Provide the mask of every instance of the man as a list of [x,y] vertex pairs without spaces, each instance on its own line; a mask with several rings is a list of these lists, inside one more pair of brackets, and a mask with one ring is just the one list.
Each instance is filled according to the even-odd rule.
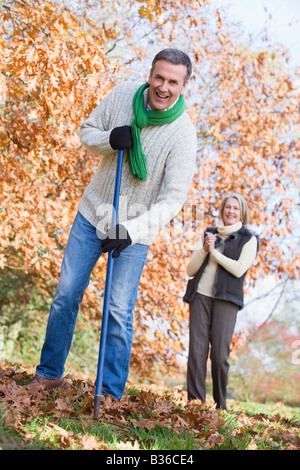
[[[196,146],[196,132],[186,113],[183,95],[192,70],[189,56],[176,49],[166,49],[155,55],[147,84],[141,85],[127,81],[116,86],[102,101],[81,126],[80,135],[83,145],[93,153],[102,155],[102,160],[96,173],[83,194],[65,251],[60,278],[50,312],[45,340],[42,350],[40,363],[36,370],[36,375],[30,383],[29,388],[47,390],[63,386],[64,365],[70,348],[80,302],[88,285],[91,272],[102,253],[113,250],[114,259],[103,378],[103,393],[118,398],[122,397],[128,375],[133,333],[133,311],[136,300],[138,287],[149,247],[159,229],[173,218],[181,210],[190,186],[195,166]],[[113,229],[109,227],[115,181],[118,149],[126,149],[127,158],[124,159],[121,183],[118,226]]]

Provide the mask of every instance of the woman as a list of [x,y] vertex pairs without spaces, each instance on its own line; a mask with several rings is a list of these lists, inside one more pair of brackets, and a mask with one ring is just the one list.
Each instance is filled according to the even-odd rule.
[[230,347],[238,311],[243,308],[243,284],[247,272],[256,257],[258,246],[257,238],[245,227],[249,220],[248,210],[245,200],[240,194],[230,193],[222,199],[219,211],[219,227],[208,227],[196,248],[187,267],[187,275],[194,276],[195,286],[195,292],[192,300],[183,299],[190,303],[190,337],[187,378],[188,400],[199,399],[204,403],[206,399],[205,383],[209,343],[211,344],[211,361],[213,385],[213,396],[218,408],[226,409],[226,398],[229,366],[228,359],[230,352]]

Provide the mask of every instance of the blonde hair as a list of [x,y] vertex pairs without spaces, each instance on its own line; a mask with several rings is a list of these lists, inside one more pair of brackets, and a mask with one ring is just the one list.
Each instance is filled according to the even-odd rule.
[[241,215],[241,221],[244,226],[248,225],[249,221],[249,213],[248,209],[247,204],[243,196],[237,193],[235,193],[231,192],[224,196],[221,202],[219,210],[219,215],[223,222],[223,213],[224,207],[228,199],[233,198],[234,198],[238,201]]

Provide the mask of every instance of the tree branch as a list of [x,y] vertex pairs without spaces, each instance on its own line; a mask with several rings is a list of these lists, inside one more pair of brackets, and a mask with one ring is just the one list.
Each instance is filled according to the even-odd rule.
[[291,277],[288,276],[285,280],[275,286],[265,293],[251,300],[247,303],[245,304],[245,308],[246,307],[252,303],[256,301],[266,297],[272,292],[276,289],[283,284],[286,284],[287,280]]
[[276,309],[282,297],[285,290],[285,289],[287,282],[290,278],[289,274],[283,283],[283,286],[280,294],[272,310],[266,319],[259,327],[259,328],[265,325],[269,320],[272,316]]

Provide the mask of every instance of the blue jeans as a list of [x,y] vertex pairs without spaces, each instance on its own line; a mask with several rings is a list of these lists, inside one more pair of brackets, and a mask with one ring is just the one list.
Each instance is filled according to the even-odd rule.
[[[90,280],[90,275],[95,265],[102,253],[101,242],[96,233],[96,229],[78,212],[70,233],[62,264],[60,277],[50,311],[45,340],[42,350],[40,363],[36,369],[36,373],[44,378],[57,379],[63,376],[65,363],[70,349],[80,303]],[[126,248],[113,263],[112,280],[103,377],[103,393],[111,395],[115,398],[122,398],[128,376],[133,334],[133,311],[136,301],[139,282],[147,256],[149,247],[141,244],[135,244]]]

